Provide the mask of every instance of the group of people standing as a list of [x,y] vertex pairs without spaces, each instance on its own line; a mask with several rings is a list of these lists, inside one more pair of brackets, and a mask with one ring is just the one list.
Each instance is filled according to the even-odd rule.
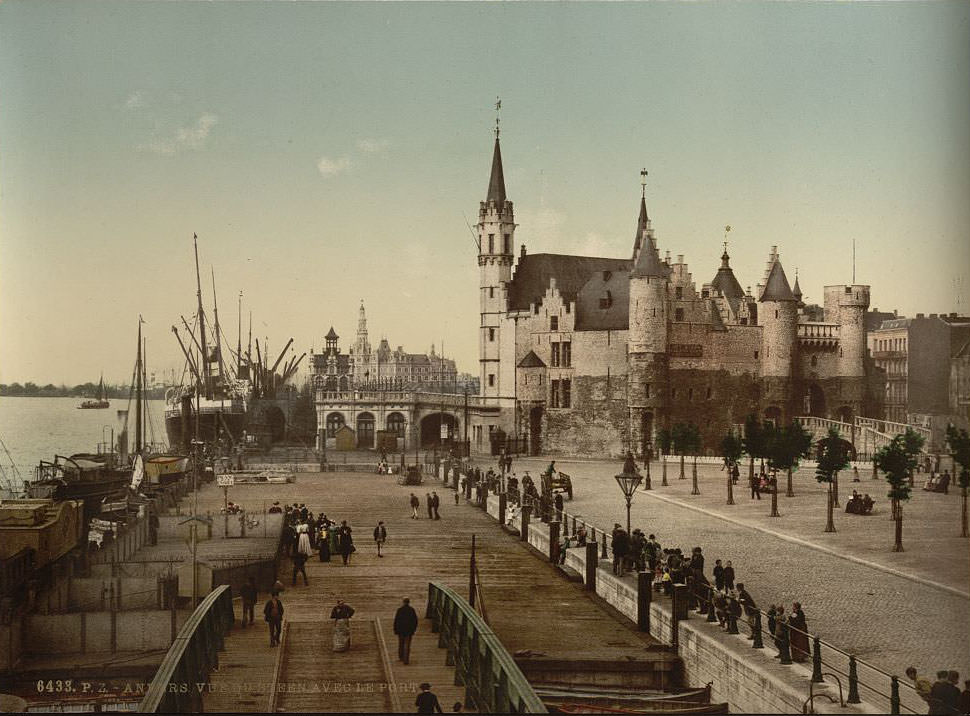
[[959,688],[959,672],[952,670],[941,670],[937,672],[937,679],[933,684],[927,679],[919,676],[915,667],[910,666],[906,670],[906,675],[911,681],[916,691],[923,700],[927,702],[929,708],[928,713],[942,715],[970,714],[970,680],[965,680],[963,692]]
[[[431,491],[426,495],[427,519],[441,520],[439,511],[440,505],[440,497],[436,491]],[[409,505],[411,509],[411,519],[419,519],[419,511],[421,504],[421,500],[412,492],[409,499]]]
[[298,575],[302,575],[304,585],[309,585],[305,567],[307,561],[314,552],[318,553],[320,562],[329,562],[333,554],[339,554],[344,565],[348,565],[352,554],[356,551],[353,539],[353,530],[345,519],[338,524],[321,512],[317,517],[303,504],[286,505],[283,521],[282,542],[284,554],[290,557],[293,563],[292,585],[296,584]]

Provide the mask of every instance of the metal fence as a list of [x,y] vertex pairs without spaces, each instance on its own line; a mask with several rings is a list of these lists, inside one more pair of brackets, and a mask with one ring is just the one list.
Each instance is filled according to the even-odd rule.
[[470,604],[451,589],[437,582],[430,582],[426,617],[432,619],[432,631],[439,634],[439,646],[447,649],[447,664],[456,666],[456,683],[466,686],[466,701],[481,713],[547,713],[547,709],[495,634]]
[[218,652],[222,650],[225,636],[234,622],[231,587],[222,584],[206,596],[185,623],[168,651],[137,710],[143,713],[189,713],[202,711],[202,689],[196,688],[181,689],[186,683],[194,688],[197,683],[207,683],[209,672],[218,667]]

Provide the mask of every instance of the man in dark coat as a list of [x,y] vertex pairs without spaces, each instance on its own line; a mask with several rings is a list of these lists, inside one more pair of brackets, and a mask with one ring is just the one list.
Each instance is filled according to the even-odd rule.
[[352,537],[352,530],[346,521],[342,521],[341,526],[337,535],[338,551],[341,555],[344,566],[347,566],[350,555],[355,549]]
[[723,576],[725,589],[729,591],[735,589],[735,572],[731,560],[728,560],[724,569]]
[[713,570],[713,574],[715,581],[715,588],[719,591],[724,590],[724,568],[721,564],[721,560],[717,559],[715,562],[715,566]]
[[743,609],[748,619],[748,623],[751,630],[751,634],[747,639],[754,640],[754,634],[755,614],[757,611],[757,606],[753,598],[746,590],[743,583],[738,583],[738,601]]
[[613,557],[613,573],[622,577],[624,573],[624,561],[629,552],[630,543],[628,534],[617,523],[612,534],[612,538],[611,545]]
[[302,574],[304,581],[304,585],[308,586],[307,574],[305,568],[305,564],[307,559],[307,555],[298,551],[292,555],[293,566],[292,585],[295,586],[297,582],[297,575]]
[[373,537],[377,547],[378,557],[383,557],[382,551],[382,547],[387,538],[387,533],[383,521],[379,521],[373,532]]
[[416,699],[415,704],[417,708],[417,713],[422,714],[443,713],[442,709],[436,695],[430,691],[431,685],[425,682],[419,685],[421,690]]
[[430,493],[426,493],[426,505],[427,509],[428,519],[433,519],[434,515],[433,514],[433,502],[432,497]]
[[[249,577],[246,584],[244,584],[241,590],[243,609],[242,625],[246,626],[254,624],[254,606],[258,595],[254,577]],[[248,624],[246,619],[248,614],[249,619]]]
[[274,591],[271,597],[264,606],[264,619],[269,624],[270,642],[270,646],[273,647],[279,644],[284,609],[282,604],[278,597],[278,592]]
[[399,607],[395,615],[393,626],[394,633],[398,636],[399,644],[399,660],[405,664],[409,664],[410,647],[412,638],[417,629],[419,621],[416,612],[410,605],[409,599],[405,598],[401,607]]
[[431,505],[433,512],[433,517],[436,521],[440,519],[439,509],[440,505],[440,498],[437,494],[436,491],[432,491],[431,501]]
[[752,474],[750,481],[751,499],[757,498],[759,500],[761,499],[760,494],[760,477],[756,474]]

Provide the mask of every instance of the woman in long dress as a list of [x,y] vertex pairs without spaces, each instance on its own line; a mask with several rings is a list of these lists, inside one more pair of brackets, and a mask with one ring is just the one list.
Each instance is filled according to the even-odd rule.
[[809,639],[807,633],[807,623],[806,618],[799,602],[794,602],[791,614],[788,621],[790,632],[791,658],[796,662],[803,662],[807,660],[809,655]]
[[311,549],[308,525],[305,523],[297,526],[298,540],[298,547],[297,551],[301,554],[307,556],[311,555]]
[[330,618],[334,620],[333,641],[333,652],[339,652],[348,651],[351,641],[351,634],[349,620],[353,615],[355,610],[349,605],[345,604],[342,600],[338,599],[336,605],[331,612]]

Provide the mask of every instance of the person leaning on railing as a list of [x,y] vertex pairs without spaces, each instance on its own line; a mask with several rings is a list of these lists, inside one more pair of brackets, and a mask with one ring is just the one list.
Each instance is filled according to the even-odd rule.
[[754,600],[746,590],[743,583],[737,583],[738,593],[738,601],[747,618],[751,633],[748,639],[753,641],[754,637],[755,622],[757,610],[757,606]]

